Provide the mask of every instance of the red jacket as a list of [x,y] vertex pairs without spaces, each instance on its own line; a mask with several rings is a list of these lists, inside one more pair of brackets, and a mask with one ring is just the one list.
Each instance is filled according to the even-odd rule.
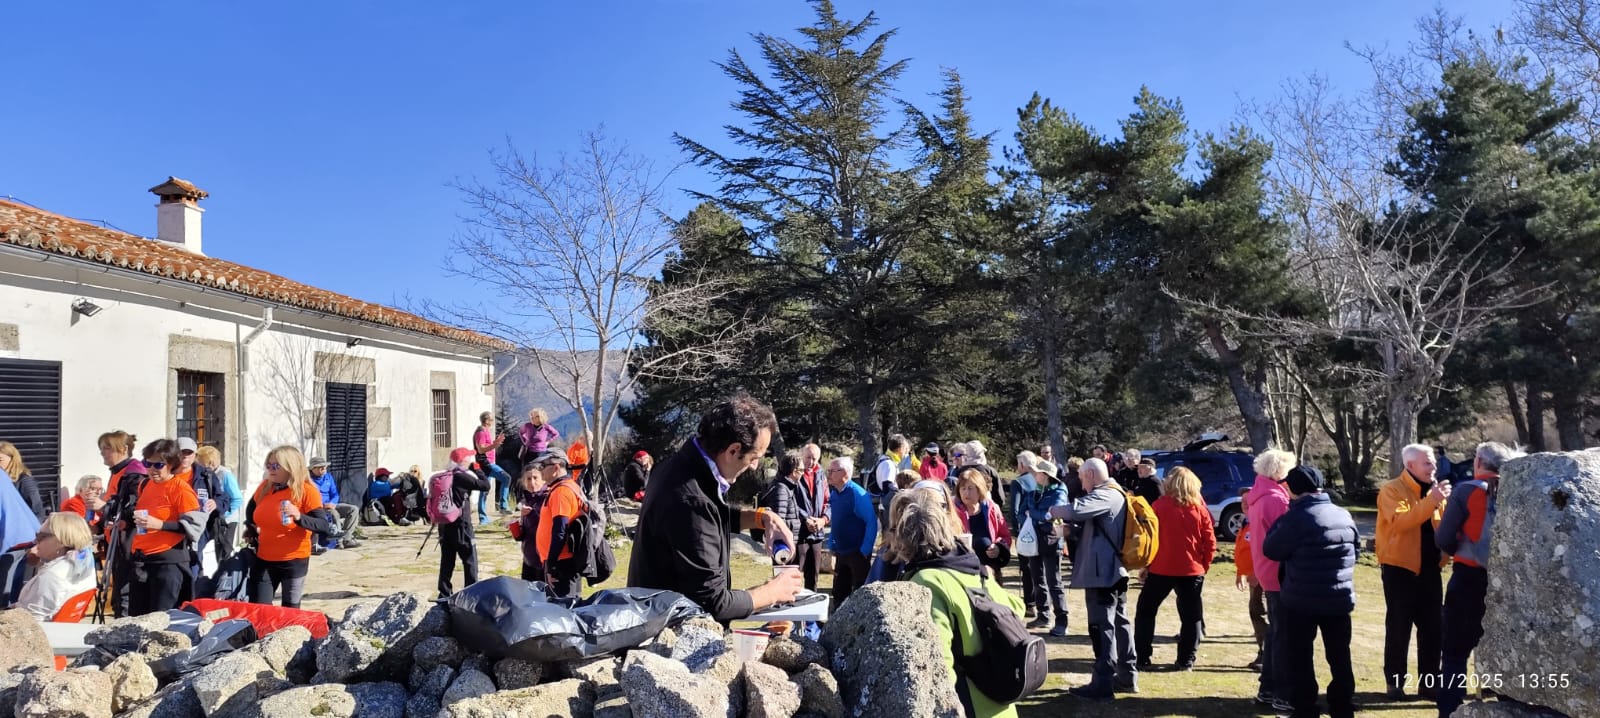
[[1157,552],[1149,567],[1150,573],[1165,576],[1193,576],[1204,575],[1212,562],[1216,547],[1215,530],[1209,511],[1203,502],[1182,506],[1168,496],[1161,496],[1152,507],[1158,519],[1159,537]]

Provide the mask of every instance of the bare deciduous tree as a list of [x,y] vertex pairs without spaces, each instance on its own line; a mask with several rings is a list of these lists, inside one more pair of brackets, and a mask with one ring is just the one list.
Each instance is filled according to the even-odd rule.
[[425,303],[425,312],[513,343],[545,382],[581,418],[583,430],[592,433],[591,464],[601,464],[619,405],[642,377],[692,381],[736,360],[736,346],[751,332],[745,321],[707,330],[701,341],[671,352],[638,353],[644,330],[651,325],[696,325],[682,319],[695,316],[736,288],[710,268],[693,268],[699,279],[652,290],[651,280],[676,242],[660,205],[665,174],[656,173],[652,163],[595,132],[585,133],[581,150],[545,165],[512,147],[491,154],[494,179],[456,184],[470,211],[466,229],[454,239],[445,271],[464,281],[461,294],[472,299],[451,304]]
[[[294,435],[293,442],[308,457],[322,453],[326,445],[327,416],[325,383],[319,378],[319,367],[322,374],[340,375],[355,362],[366,358],[359,349],[336,352],[318,352],[319,343],[308,337],[291,334],[280,334],[261,354],[259,381],[260,388],[285,415]],[[264,437],[268,445],[284,444],[284,436]],[[374,417],[369,412],[367,419],[369,437]]]

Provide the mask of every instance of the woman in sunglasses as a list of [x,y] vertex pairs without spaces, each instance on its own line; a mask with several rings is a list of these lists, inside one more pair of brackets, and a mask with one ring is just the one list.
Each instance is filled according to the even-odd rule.
[[48,516],[37,533],[35,546],[29,551],[38,561],[36,573],[21,589],[16,605],[42,621],[50,621],[68,600],[96,587],[94,561],[90,548],[92,541],[91,529],[81,516],[70,512],[57,512]]
[[192,578],[189,567],[194,539],[198,537],[204,518],[200,516],[185,519],[185,514],[199,511],[200,503],[192,487],[186,481],[174,480],[182,465],[183,457],[176,441],[162,438],[144,447],[144,464],[149,476],[136,486],[132,520],[128,522],[133,530],[130,546],[131,577],[128,598],[130,615],[137,616],[175,608],[190,594]]
[[300,605],[312,553],[313,534],[329,534],[334,529],[321,501],[321,493],[312,482],[306,460],[300,450],[291,446],[279,446],[269,453],[264,466],[266,475],[246,509],[246,542],[256,544],[256,556],[249,577],[249,601],[269,605],[281,587],[281,606],[297,609]]

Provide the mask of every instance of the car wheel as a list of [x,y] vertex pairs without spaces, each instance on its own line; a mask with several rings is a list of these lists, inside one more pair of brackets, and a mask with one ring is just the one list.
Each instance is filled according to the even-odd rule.
[[1223,512],[1218,526],[1220,538],[1227,541],[1234,541],[1243,528],[1247,517],[1237,503],[1226,508]]

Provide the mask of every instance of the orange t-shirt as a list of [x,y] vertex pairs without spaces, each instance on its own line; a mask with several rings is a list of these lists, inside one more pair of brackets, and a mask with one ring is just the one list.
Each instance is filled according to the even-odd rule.
[[[287,561],[310,557],[312,548],[312,532],[294,523],[285,527],[282,522],[281,505],[283,501],[293,501],[291,491],[287,487],[267,492],[258,491],[255,497],[255,507],[252,519],[257,526],[258,543],[257,556],[266,561]],[[297,507],[302,515],[322,507],[321,493],[314,484],[306,481],[302,493],[302,498]],[[270,484],[264,484],[263,489],[271,489]]]
[[[134,509],[148,511],[150,516],[166,522],[177,521],[182,514],[200,509],[194,490],[187,484],[175,478],[159,482],[153,479],[146,481],[139,493]],[[161,530],[148,530],[142,534],[135,533],[131,546],[132,551],[152,555],[172,549],[180,545],[185,533]]]
[[[574,467],[584,467],[588,465],[590,460],[590,452],[585,442],[580,439],[569,446],[567,451],[569,466]],[[575,482],[585,469],[579,468],[574,468],[569,472]]]
[[[571,520],[577,517],[583,509],[583,503],[578,495],[581,490],[575,482],[568,479],[562,479],[552,488],[541,509],[536,541],[536,546],[540,557],[548,563],[553,519],[558,516],[566,517],[571,528]],[[569,547],[563,547],[558,560],[569,558],[573,555]]]

